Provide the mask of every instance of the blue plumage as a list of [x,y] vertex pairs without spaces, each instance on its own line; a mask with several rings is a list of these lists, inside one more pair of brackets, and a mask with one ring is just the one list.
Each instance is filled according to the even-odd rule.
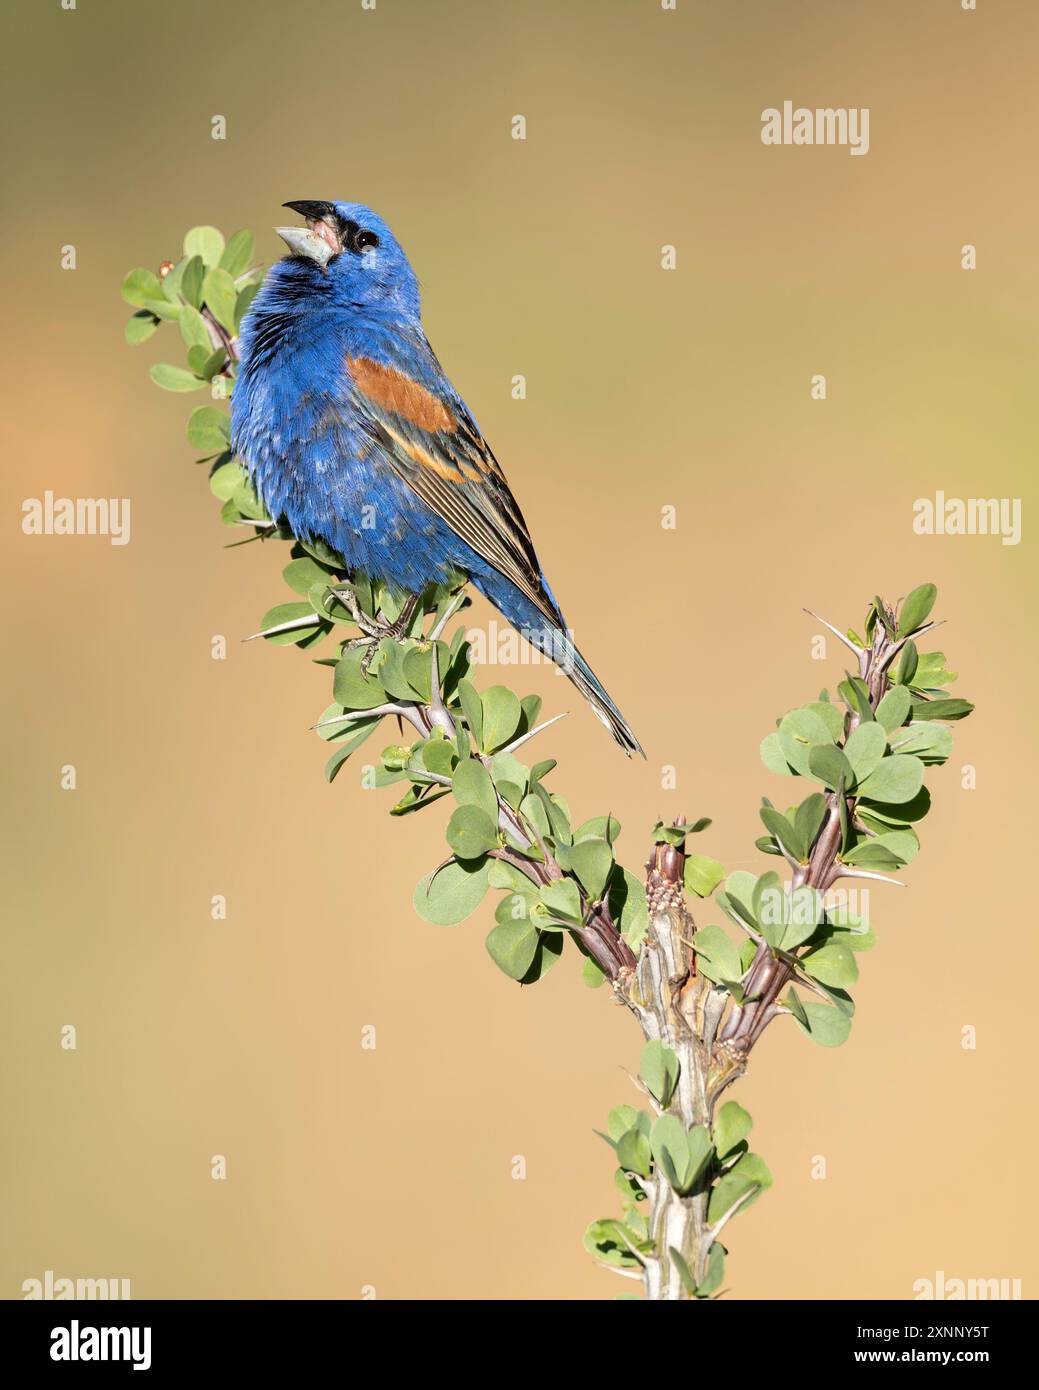
[[270,514],[283,519],[302,538],[322,539],[343,555],[350,569],[382,581],[399,594],[416,594],[460,571],[537,647],[561,665],[626,752],[643,751],[621,714],[571,641],[561,612],[543,576],[524,520],[496,460],[464,403],[440,367],[421,327],[418,281],[386,222],[363,205],[306,201],[285,205],[303,213],[308,226],[278,229],[294,254],[273,266],[243,325],[232,408],[233,448],[246,463]]

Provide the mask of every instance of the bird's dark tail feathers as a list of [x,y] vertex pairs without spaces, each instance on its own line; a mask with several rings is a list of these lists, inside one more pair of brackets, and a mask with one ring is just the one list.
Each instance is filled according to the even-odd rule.
[[544,646],[534,638],[533,643],[551,656],[588,702],[597,716],[607,727],[615,740],[629,757],[636,752],[645,757],[645,752],[634,733],[596,675],[577,649],[567,633],[560,629],[552,629],[546,636],[549,640]]
[[[513,583],[488,566],[484,573],[470,572],[470,577],[475,585],[531,644],[558,665],[587,700],[596,714],[628,756],[636,752],[645,757],[645,753],[637,738],[595,674],[576,648],[560,613],[558,623],[549,620],[545,612],[519,591]],[[547,599],[558,614],[560,609],[543,578],[541,582]]]

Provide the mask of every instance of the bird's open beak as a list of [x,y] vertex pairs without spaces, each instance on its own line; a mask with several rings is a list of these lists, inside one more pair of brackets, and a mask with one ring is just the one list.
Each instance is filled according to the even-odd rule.
[[322,267],[334,256],[342,251],[342,244],[337,228],[337,220],[332,203],[316,200],[298,200],[282,205],[301,214],[306,219],[306,226],[280,227],[274,229],[286,244],[293,255],[309,258]]

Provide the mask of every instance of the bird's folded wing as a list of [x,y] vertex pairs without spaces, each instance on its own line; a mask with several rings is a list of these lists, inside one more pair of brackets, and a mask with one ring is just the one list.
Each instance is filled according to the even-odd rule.
[[347,358],[352,405],[367,427],[373,447],[401,479],[472,549],[520,589],[553,624],[562,624],[561,615],[546,589],[526,523],[497,462],[462,402],[452,392],[430,389],[402,371],[365,357]]

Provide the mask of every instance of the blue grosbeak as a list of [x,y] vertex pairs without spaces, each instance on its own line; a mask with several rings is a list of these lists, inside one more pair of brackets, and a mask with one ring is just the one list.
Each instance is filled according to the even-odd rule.
[[539,650],[562,667],[627,754],[643,749],[595,674],[576,649],[538,561],[526,523],[497,462],[467,407],[444,373],[422,330],[418,281],[399,243],[383,220],[362,204],[298,200],[284,205],[302,215],[307,225],[277,230],[293,253],[272,267],[244,322],[232,406],[233,442],[271,516],[284,519],[297,536],[322,540],[343,556],[350,570],[383,582],[398,596],[414,596],[460,572]]

